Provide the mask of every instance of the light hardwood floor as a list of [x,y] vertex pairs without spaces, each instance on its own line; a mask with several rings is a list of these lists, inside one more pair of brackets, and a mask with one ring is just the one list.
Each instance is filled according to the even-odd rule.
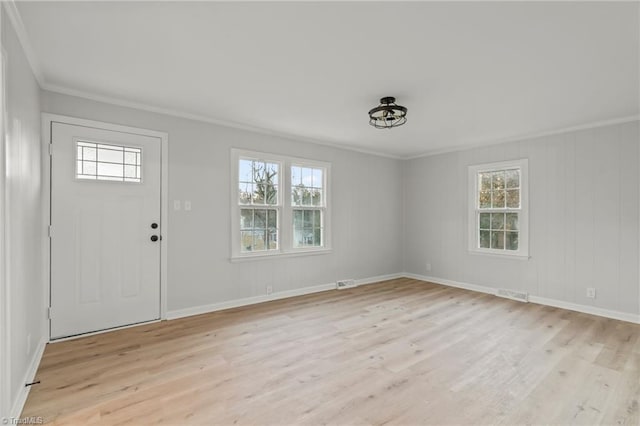
[[406,279],[399,279],[342,291],[332,291],[132,328],[48,345],[36,378],[42,381],[32,389],[22,416],[40,416],[55,424],[177,424],[252,424],[256,425],[325,424],[410,424],[639,424],[640,376],[640,325],[533,304],[526,304],[479,293]]

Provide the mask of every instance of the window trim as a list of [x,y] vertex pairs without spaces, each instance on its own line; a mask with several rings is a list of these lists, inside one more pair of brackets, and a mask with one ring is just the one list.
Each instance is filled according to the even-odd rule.
[[[276,257],[287,257],[303,255],[331,253],[332,249],[331,242],[331,164],[327,162],[256,151],[232,148],[231,153],[230,205],[231,223],[230,231],[231,245],[231,252],[230,261],[234,262],[242,260],[261,259]],[[244,207],[238,204],[237,191],[239,180],[239,162],[240,158],[245,158],[278,163],[280,167],[278,205],[264,208],[276,208],[279,213],[279,232],[278,249],[255,252],[241,252],[238,236],[240,231],[240,209]],[[301,206],[292,206],[291,199],[291,169],[292,165],[324,169],[324,206],[320,208],[324,210],[323,231],[323,246],[294,248],[293,243],[293,209],[305,208]],[[317,206],[309,206],[315,209]]]
[[[529,191],[528,158],[521,159],[473,165],[468,166],[468,251],[472,254],[477,254],[494,256],[506,258],[512,258],[529,259]],[[518,223],[519,225],[518,246],[518,250],[513,250],[482,248],[479,247],[479,213],[478,199],[479,185],[477,175],[482,172],[486,172],[518,168],[520,171],[520,209],[508,209],[519,213]],[[504,211],[508,212],[506,208]]]

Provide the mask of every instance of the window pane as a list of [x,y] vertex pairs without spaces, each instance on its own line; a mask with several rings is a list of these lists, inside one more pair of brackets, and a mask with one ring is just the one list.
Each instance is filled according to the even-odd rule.
[[266,230],[262,229],[257,229],[253,231],[253,250],[256,251],[261,250],[265,250],[267,246],[266,245]]
[[502,231],[491,231],[491,247],[489,248],[498,249],[504,249],[504,232]]
[[501,171],[497,171],[492,173],[492,190],[501,190],[505,188],[505,173]]
[[277,185],[266,185],[264,186],[263,186],[265,193],[264,197],[265,201],[265,204],[274,205],[278,204]]
[[306,228],[311,228],[313,225],[313,217],[315,212],[312,210],[305,210],[304,213],[304,217],[303,226]]
[[262,229],[266,228],[266,210],[254,210],[254,228],[257,229]]
[[505,191],[503,190],[497,190],[492,192],[492,208],[504,208],[505,206]]
[[302,176],[302,184],[306,187],[312,187],[313,185],[312,180],[313,182],[313,172],[311,168],[303,167],[301,168]]
[[251,229],[254,227],[253,216],[253,209],[241,209],[240,212],[241,212],[240,223],[240,228],[243,230],[247,229]]
[[480,178],[480,190],[485,191],[490,191],[491,189],[491,173],[481,173],[479,174]]
[[110,162],[122,164],[124,163],[124,151],[121,147],[120,149],[98,149],[98,162]]
[[482,248],[490,248],[490,231],[480,231],[480,242],[479,246]]
[[267,226],[270,230],[273,229],[277,229],[277,210],[268,210],[267,213]]
[[313,206],[321,206],[322,204],[321,190],[316,188],[312,190],[311,197],[311,201]]
[[311,205],[311,193],[309,189],[305,188],[304,189],[302,193],[302,205],[306,205],[307,206]]
[[303,205],[302,204],[303,194],[305,190],[301,185],[299,185],[295,187],[292,187],[292,191],[291,195],[292,205],[297,206]]
[[314,227],[318,228],[322,226],[322,215],[321,211],[315,211],[314,220]]
[[518,230],[518,213],[507,213],[506,215],[505,228],[508,230]]
[[82,174],[85,175],[93,175],[94,179],[97,172],[97,163],[92,161],[83,161],[82,168]]
[[250,183],[239,183],[239,203],[242,204],[250,204],[251,202],[253,190],[253,185]]
[[506,249],[509,250],[518,250],[518,232],[506,232]]
[[520,206],[520,190],[518,189],[514,189],[510,190],[506,190],[506,203],[507,207],[512,208],[519,208]]
[[482,208],[490,208],[491,206],[491,192],[489,191],[482,191],[480,192],[479,203],[479,207]]
[[253,231],[241,231],[241,252],[248,252],[253,251]]
[[519,174],[520,176],[519,170],[508,170],[505,172],[506,186],[508,188],[519,188],[520,184],[519,179]]
[[250,160],[239,159],[239,182],[253,182],[253,162]]
[[252,203],[255,204],[261,204],[259,205],[265,204],[265,190],[264,185],[257,183],[254,186],[254,190],[252,196]]
[[97,162],[97,172],[98,176],[107,177],[123,177],[124,170],[124,166],[121,164],[117,164],[105,163]]
[[294,229],[294,239],[293,244],[294,248],[304,247],[304,230],[302,229]]
[[274,250],[278,248],[277,235],[278,237],[277,230],[273,229],[269,229],[267,232],[268,250]]
[[279,176],[278,171],[278,164],[276,163],[266,163],[265,165],[266,169],[265,176],[268,178],[267,181],[275,185],[279,184],[278,183]]
[[125,165],[124,168],[124,176],[127,178],[136,178],[137,166],[133,165]]
[[293,213],[294,228],[301,228],[304,226],[302,225],[303,219],[303,214],[304,214],[302,210],[294,210]]
[[95,161],[96,159],[96,148],[90,148],[86,146],[82,146],[82,155],[84,160],[90,160]]
[[322,246],[322,229],[318,228],[314,229],[314,246]]
[[504,213],[492,213],[491,216],[491,229],[494,230],[500,230],[504,228]]
[[481,213],[480,216],[480,229],[490,229],[490,214],[488,213]]
[[135,152],[127,151],[125,151],[124,158],[124,160],[125,164],[134,165],[138,164],[137,163],[136,157],[137,157]]
[[296,166],[292,166],[294,167],[291,167],[291,183],[292,187],[300,185],[302,182],[302,175],[301,168]]
[[323,173],[323,169],[313,169],[313,179],[312,186],[316,188],[323,188],[324,184]]

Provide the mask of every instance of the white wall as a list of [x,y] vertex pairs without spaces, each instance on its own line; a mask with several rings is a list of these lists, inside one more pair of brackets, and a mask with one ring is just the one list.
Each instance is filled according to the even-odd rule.
[[[173,311],[263,295],[267,284],[273,285],[274,293],[330,283],[343,278],[358,279],[400,272],[402,268],[401,250],[402,172],[401,161],[271,136],[96,102],[90,100],[42,91],[43,112],[59,114],[169,132],[169,200],[191,200],[192,211],[173,211],[170,204],[168,250],[168,310]],[[232,147],[327,161],[332,164],[332,253],[312,256],[247,261],[230,263],[230,151]]]
[[[495,288],[508,288],[526,291],[535,296],[633,314],[640,314],[639,301],[639,134],[637,122],[628,123],[415,159],[407,162],[404,170],[405,198],[404,270],[409,273]],[[530,260],[520,260],[470,254],[467,250],[468,244],[467,214],[468,210],[467,169],[469,165],[513,159],[529,158],[530,218]],[[596,287],[597,299],[590,299],[585,296],[587,287]],[[432,270],[427,272],[426,263],[431,263]]]
[[3,410],[22,405],[19,400],[25,396],[25,381],[30,380],[34,361],[38,361],[41,345],[47,336],[46,329],[42,258],[43,230],[42,226],[40,116],[39,88],[13,28],[4,13],[2,19],[2,45],[6,52],[6,99],[7,103],[6,144],[6,231],[7,273],[10,375],[9,380],[9,400]]

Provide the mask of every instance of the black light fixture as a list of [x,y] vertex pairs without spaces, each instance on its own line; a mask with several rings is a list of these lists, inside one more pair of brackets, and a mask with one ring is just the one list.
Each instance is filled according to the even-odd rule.
[[407,108],[396,104],[395,101],[395,97],[384,97],[380,99],[380,105],[370,110],[368,114],[370,118],[369,124],[379,129],[388,129],[400,126],[406,123]]

